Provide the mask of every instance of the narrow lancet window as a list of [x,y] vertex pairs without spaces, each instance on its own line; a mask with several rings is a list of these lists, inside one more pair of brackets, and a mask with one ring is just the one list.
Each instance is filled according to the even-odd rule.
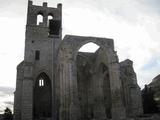
[[43,16],[40,14],[38,14],[37,17],[37,25],[41,25],[39,24],[43,23]]
[[41,51],[37,50],[35,52],[35,60],[39,60],[40,58],[40,52]]
[[44,86],[44,80],[42,79],[39,80],[39,85],[40,87]]
[[48,16],[47,26],[49,27],[49,21],[52,20],[53,20],[53,16],[51,15]]

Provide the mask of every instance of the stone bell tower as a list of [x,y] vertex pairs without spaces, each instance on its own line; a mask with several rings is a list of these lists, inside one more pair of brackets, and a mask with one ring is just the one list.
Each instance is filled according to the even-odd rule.
[[[46,2],[43,3],[43,6],[39,6],[33,5],[32,1],[28,1],[28,6],[27,21],[25,37],[25,52],[24,59],[17,67],[17,79],[15,95],[14,112],[14,120],[28,120],[44,118],[50,119],[55,117],[56,111],[55,112],[56,105],[55,97],[55,88],[56,90],[55,83],[55,65],[58,47],[62,39],[62,5],[58,4],[56,8],[48,7]],[[40,21],[38,20],[40,16]]]

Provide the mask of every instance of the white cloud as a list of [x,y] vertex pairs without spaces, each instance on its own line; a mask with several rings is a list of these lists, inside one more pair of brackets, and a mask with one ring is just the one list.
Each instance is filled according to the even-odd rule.
[[0,29],[0,33],[2,33],[0,36],[0,60],[1,58],[0,67],[1,65],[0,73],[3,73],[1,74],[1,78],[0,80],[1,86],[15,86],[16,80],[16,67],[18,63],[22,60],[23,60],[24,44],[24,39],[25,27],[23,22],[21,18],[9,18],[3,17],[5,18],[0,17],[0,26],[4,29]]
[[0,86],[0,114],[3,114],[5,108],[7,107],[11,109],[13,112],[13,103],[14,95],[13,97],[14,93],[13,95],[14,89],[9,87],[4,87]]

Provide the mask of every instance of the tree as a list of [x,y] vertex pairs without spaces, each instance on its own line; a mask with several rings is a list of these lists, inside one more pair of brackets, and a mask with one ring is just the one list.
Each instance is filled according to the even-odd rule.
[[13,120],[13,115],[11,110],[10,110],[7,106],[5,110],[4,109],[3,120]]
[[149,89],[147,85],[145,85],[145,87],[142,91],[142,96],[143,104],[143,108],[144,114],[150,113],[154,113],[158,112],[158,110],[156,102],[154,99],[154,95],[155,93],[150,87]]

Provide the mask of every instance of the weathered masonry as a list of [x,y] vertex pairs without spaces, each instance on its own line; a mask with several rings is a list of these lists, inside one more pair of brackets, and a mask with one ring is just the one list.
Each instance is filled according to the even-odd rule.
[[[43,6],[39,6],[33,5],[32,1],[28,1],[28,9],[26,30],[25,51],[24,59],[17,67],[17,77],[14,107],[14,120],[94,120],[124,120],[129,118],[133,118],[141,114],[142,112],[140,89],[137,84],[136,75],[132,66],[132,61],[128,60],[119,63],[118,57],[114,49],[114,44],[112,39],[104,38],[66,35],[62,41],[62,5],[58,4],[56,8],[47,7],[47,3],[43,3]],[[79,48],[88,43],[93,43],[99,46],[99,49],[94,53],[79,52]],[[37,22],[39,16],[43,17],[41,21]]]

